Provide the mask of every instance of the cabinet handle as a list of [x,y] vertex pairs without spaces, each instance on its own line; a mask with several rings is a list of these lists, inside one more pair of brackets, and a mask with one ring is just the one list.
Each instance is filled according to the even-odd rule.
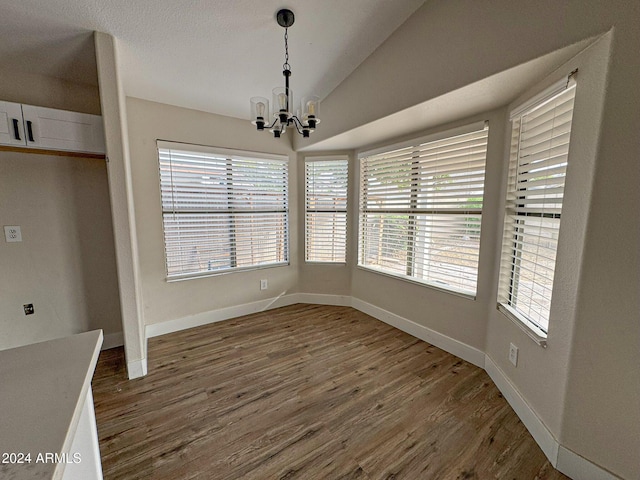
[[16,140],[21,140],[19,133],[19,123],[17,119],[12,119],[13,124],[14,134]]
[[32,121],[28,121],[26,122],[27,126],[28,136],[28,140],[31,142],[35,142],[33,135],[32,125]]

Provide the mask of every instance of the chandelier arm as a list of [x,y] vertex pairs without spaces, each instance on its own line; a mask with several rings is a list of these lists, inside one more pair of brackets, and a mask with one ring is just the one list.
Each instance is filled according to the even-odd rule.
[[305,127],[303,123],[299,120],[297,116],[294,115],[290,117],[291,122],[295,127],[299,134],[303,134],[303,132],[300,128],[304,129]]
[[265,125],[264,128],[267,129],[272,129],[279,120],[279,118],[275,118],[271,124],[269,125]]

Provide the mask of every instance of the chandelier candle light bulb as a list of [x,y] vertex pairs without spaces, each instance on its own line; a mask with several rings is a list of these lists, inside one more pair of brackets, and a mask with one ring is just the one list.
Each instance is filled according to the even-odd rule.
[[280,111],[287,111],[287,99],[286,94],[283,93],[279,93],[278,95],[278,99],[280,107]]
[[[301,108],[297,115],[293,114],[293,93],[289,86],[289,79],[291,75],[291,67],[289,63],[288,42],[288,28],[293,25],[295,18],[293,12],[287,9],[282,9],[277,12],[276,17],[278,24],[285,29],[285,61],[283,65],[283,75],[285,79],[285,86],[273,88],[273,106],[279,109],[273,113],[273,121],[270,125],[264,120],[269,118],[269,110],[268,101],[262,97],[251,97],[251,123],[256,125],[258,131],[262,131],[267,127],[277,139],[286,132],[287,126],[293,126],[304,137],[309,137],[320,121],[318,117],[320,99],[316,96],[309,96],[302,99]],[[303,116],[299,118],[300,110]]]
[[267,121],[269,117],[269,103],[267,99],[262,97],[251,97],[251,115],[254,120],[252,120],[252,124],[256,125],[256,126],[259,131],[264,129],[267,124]]

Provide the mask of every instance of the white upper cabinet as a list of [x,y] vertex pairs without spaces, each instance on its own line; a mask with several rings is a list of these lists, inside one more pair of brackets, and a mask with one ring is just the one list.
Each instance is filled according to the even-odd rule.
[[105,153],[104,131],[101,116],[33,106],[0,101],[0,144],[25,146],[31,148],[101,154]]
[[16,103],[0,101],[0,144],[9,145],[17,145],[26,146],[26,140],[24,134],[24,129],[21,105]]
[[101,116],[26,105],[22,105],[25,135],[27,140],[26,146],[47,149],[94,153],[105,153],[104,135]]

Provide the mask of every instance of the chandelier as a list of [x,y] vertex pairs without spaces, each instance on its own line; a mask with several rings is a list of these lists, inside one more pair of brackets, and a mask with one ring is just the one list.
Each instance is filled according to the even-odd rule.
[[273,89],[272,98],[274,110],[272,123],[270,123],[269,99],[262,97],[254,97],[250,98],[252,124],[256,125],[258,131],[270,130],[276,139],[286,132],[287,127],[293,126],[304,137],[308,137],[313,132],[320,121],[318,117],[320,100],[318,96],[313,95],[302,98],[297,115],[293,115],[293,93],[289,86],[289,79],[291,75],[291,67],[289,63],[288,42],[288,28],[294,24],[294,13],[288,9],[282,9],[277,12],[276,18],[279,25],[285,29],[284,39],[285,51],[285,61],[283,65],[284,87],[277,87]]

